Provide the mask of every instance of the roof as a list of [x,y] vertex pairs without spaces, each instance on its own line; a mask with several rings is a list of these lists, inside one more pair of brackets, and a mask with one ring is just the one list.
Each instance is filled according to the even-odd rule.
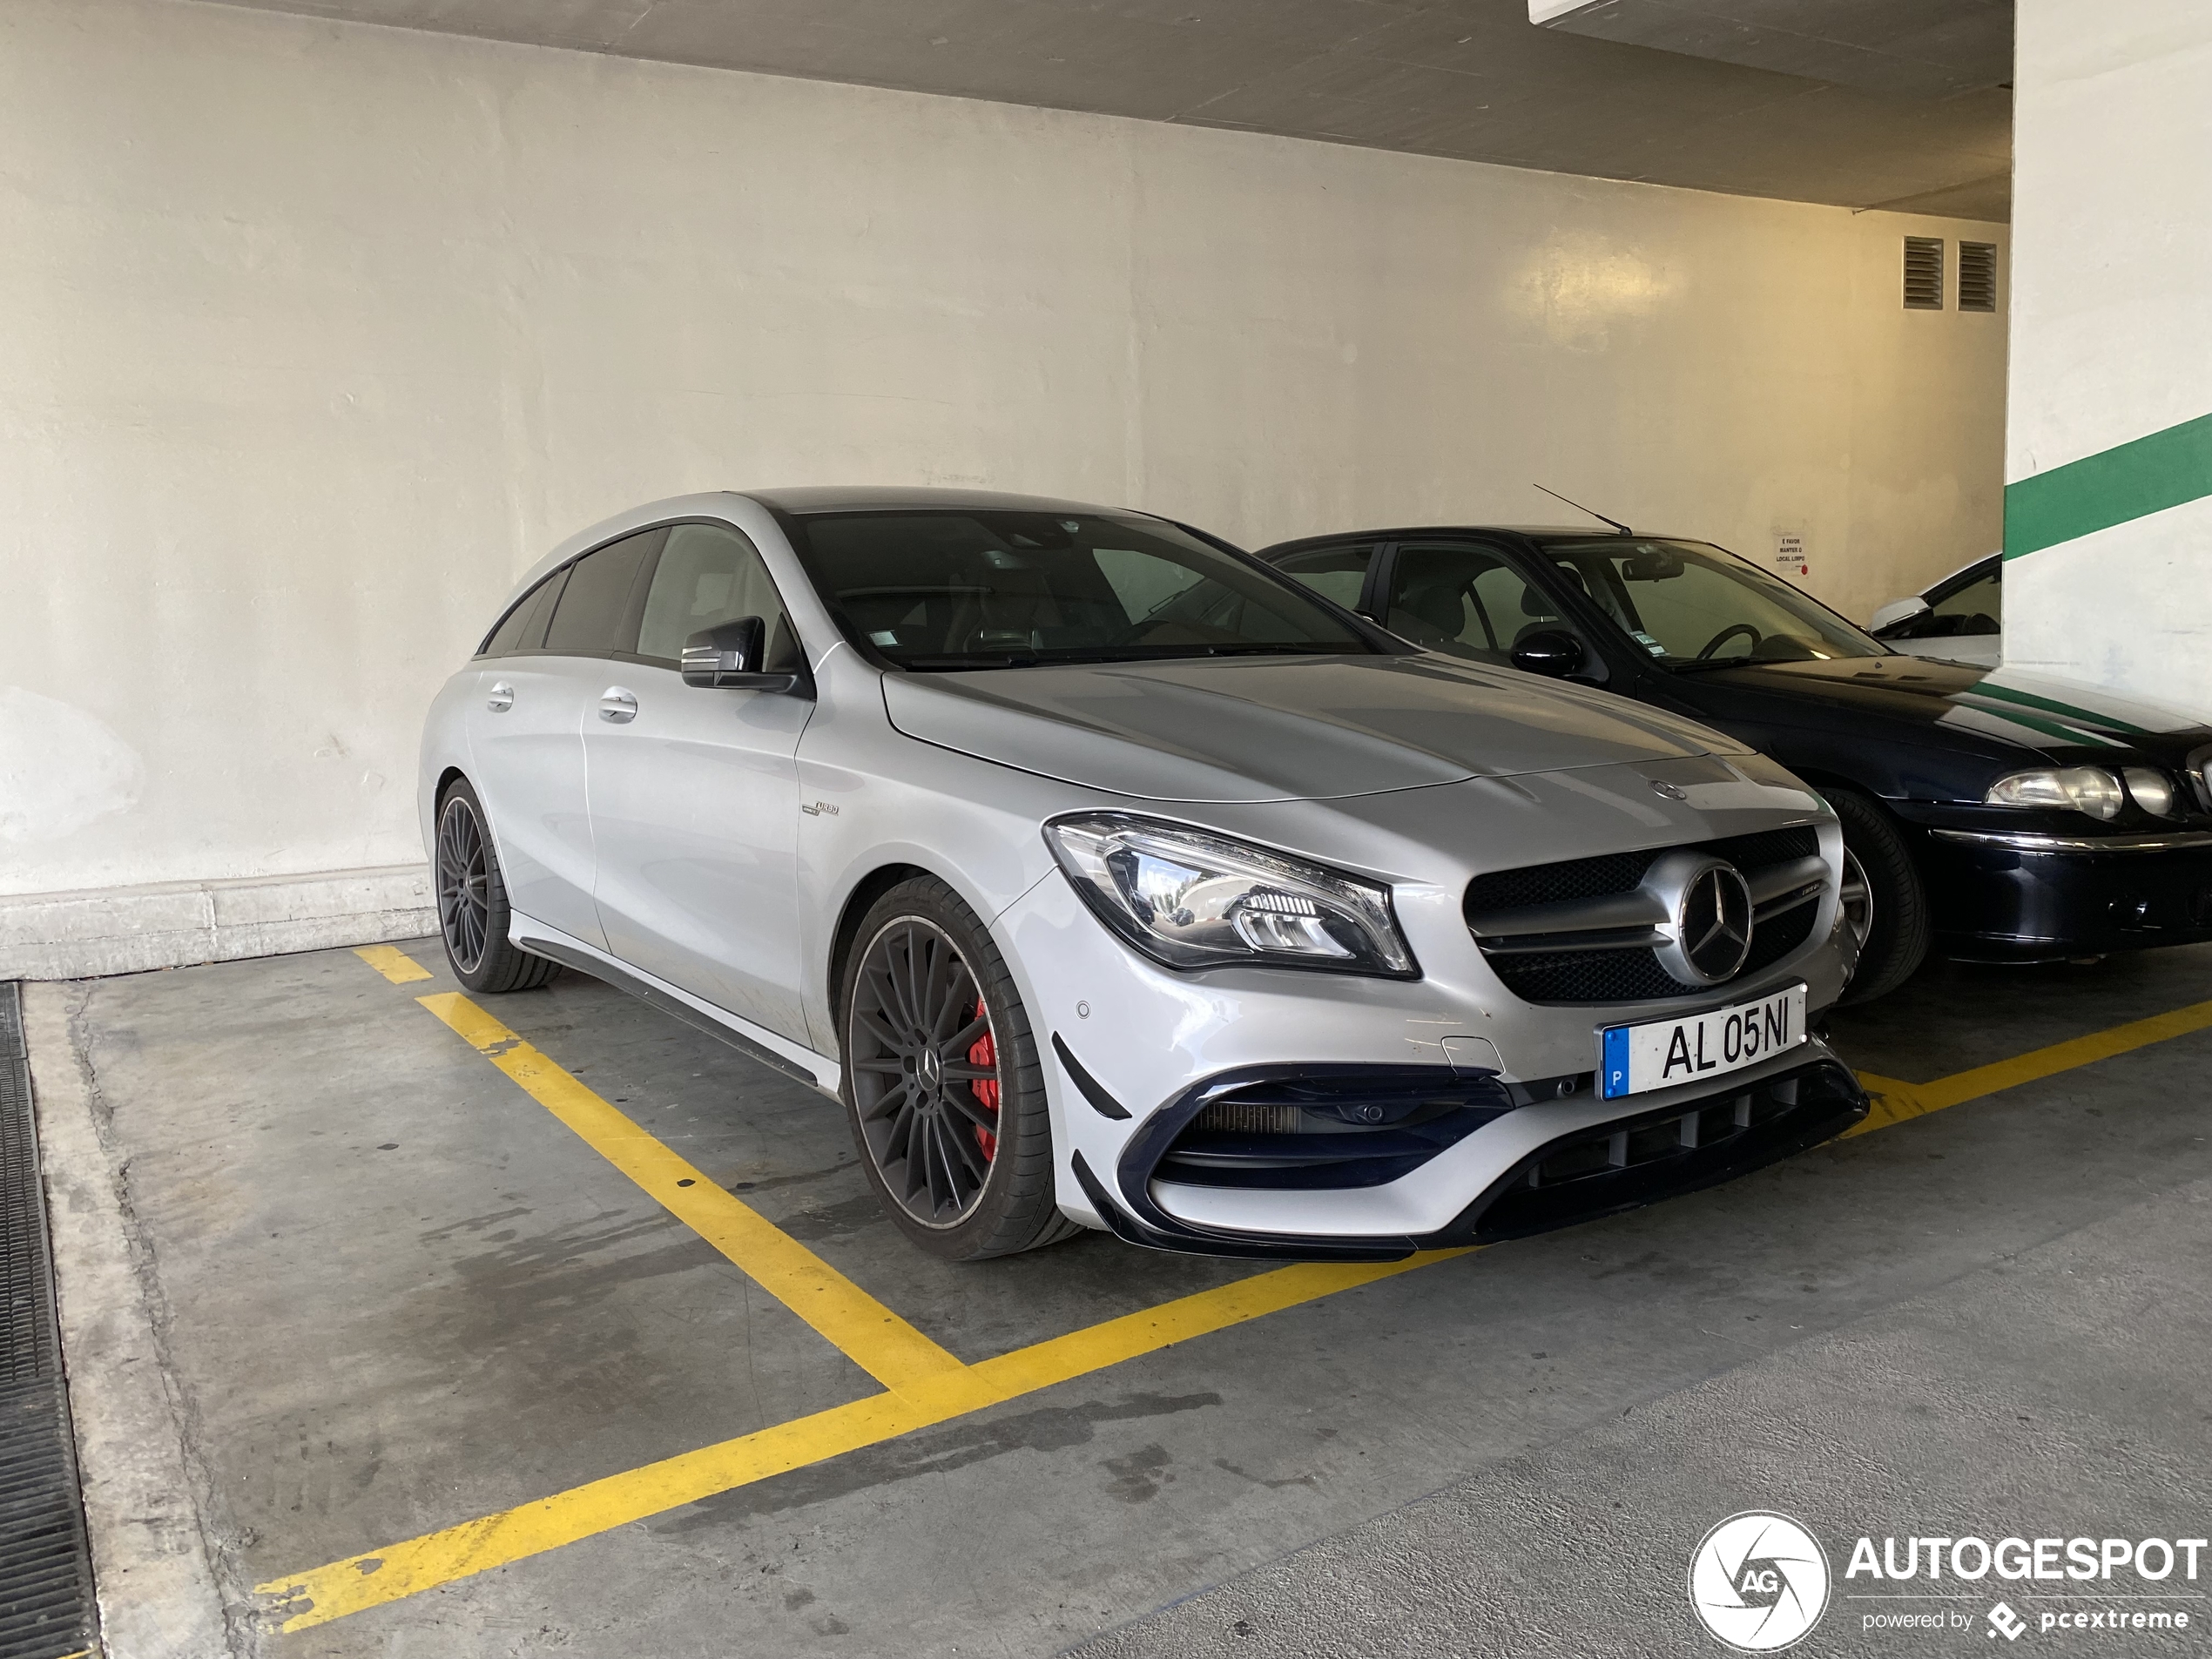
[[1640,529],[1626,534],[1599,525],[1573,527],[1465,523],[1358,529],[1278,542],[1259,550],[1263,557],[1308,547],[1355,541],[1389,541],[1457,536],[1507,535],[1541,542],[1603,540],[1607,538],[1696,541],[1703,538]]
[[1124,513],[1133,509],[1104,507],[1057,498],[963,489],[896,486],[815,486],[800,488],[736,492],[776,510],[799,516],[853,511],[983,511],[1094,515]]

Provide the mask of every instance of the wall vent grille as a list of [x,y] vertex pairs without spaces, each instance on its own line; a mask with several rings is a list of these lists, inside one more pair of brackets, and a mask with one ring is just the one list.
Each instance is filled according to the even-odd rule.
[[1997,246],[1990,243],[1961,241],[1959,248],[1958,308],[1961,311],[1993,313],[1997,309]]
[[1944,305],[1945,277],[1945,241],[1940,238],[1907,237],[1904,238],[1903,305],[1909,309],[1942,309]]

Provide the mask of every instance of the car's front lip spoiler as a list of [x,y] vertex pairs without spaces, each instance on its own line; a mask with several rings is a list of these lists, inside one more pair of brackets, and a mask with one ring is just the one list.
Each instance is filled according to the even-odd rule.
[[1938,840],[1994,846],[2026,853],[2143,853],[2212,847],[2212,832],[2188,832],[2105,837],[2069,837],[2035,833],[1933,828],[1929,833]]
[[1116,1201],[1078,1150],[1072,1158],[1073,1173],[1103,1224],[1124,1243],[1173,1252],[1246,1258],[1344,1262],[1395,1262],[1413,1255],[1418,1247],[1411,1238],[1400,1236],[1325,1238],[1293,1235],[1228,1232],[1189,1226],[1148,1204],[1159,1225],[1136,1217]]
[[[1760,1080],[1757,1089],[1791,1088],[1791,1109],[1768,1124],[1676,1156],[1545,1190],[1542,1203],[1507,1202],[1544,1162],[1565,1146],[1691,1116],[1743,1091],[1727,1089],[1567,1133],[1535,1149],[1491,1183],[1448,1225],[1428,1236],[1324,1236],[1230,1231],[1188,1224],[1162,1210],[1140,1186],[1114,1195],[1077,1150],[1072,1160],[1073,1173],[1102,1222],[1123,1242],[1169,1251],[1240,1258],[1344,1262],[1393,1262],[1425,1250],[1466,1248],[1571,1225],[1724,1182],[1829,1141],[1865,1118],[1870,1100],[1851,1070],[1823,1048],[1813,1059]],[[1796,1088],[1818,1076],[1827,1086],[1823,1097],[1800,1101]]]

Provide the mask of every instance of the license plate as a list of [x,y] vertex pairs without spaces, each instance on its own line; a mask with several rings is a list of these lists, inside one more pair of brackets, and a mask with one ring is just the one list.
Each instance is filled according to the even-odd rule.
[[1759,1001],[1685,1017],[1607,1028],[1602,1031],[1600,1085],[1602,1097],[1609,1099],[1728,1075],[1804,1042],[1807,988],[1802,983]]

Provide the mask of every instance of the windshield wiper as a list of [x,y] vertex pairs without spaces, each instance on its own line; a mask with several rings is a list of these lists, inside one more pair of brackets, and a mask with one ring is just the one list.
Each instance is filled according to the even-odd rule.
[[917,671],[952,671],[1003,668],[1193,660],[1214,657],[1269,654],[1328,655],[1355,648],[1353,641],[1338,648],[1318,644],[1266,643],[1230,645],[1196,644],[1167,647],[1106,647],[1039,651],[999,652],[911,657],[898,660],[900,667]]
[[1231,656],[1271,654],[1321,655],[1343,654],[1358,649],[1357,642],[1345,641],[1340,646],[1315,643],[1298,644],[1284,642],[1230,645],[1208,645],[1195,648],[1204,654],[1212,656]]
[[910,657],[893,659],[900,668],[921,671],[954,671],[969,670],[985,670],[1038,665],[1042,659],[1034,652]]
[[1747,658],[1732,659],[1699,658],[1666,664],[1670,671],[1677,673],[1690,673],[1757,665],[1752,659]]

